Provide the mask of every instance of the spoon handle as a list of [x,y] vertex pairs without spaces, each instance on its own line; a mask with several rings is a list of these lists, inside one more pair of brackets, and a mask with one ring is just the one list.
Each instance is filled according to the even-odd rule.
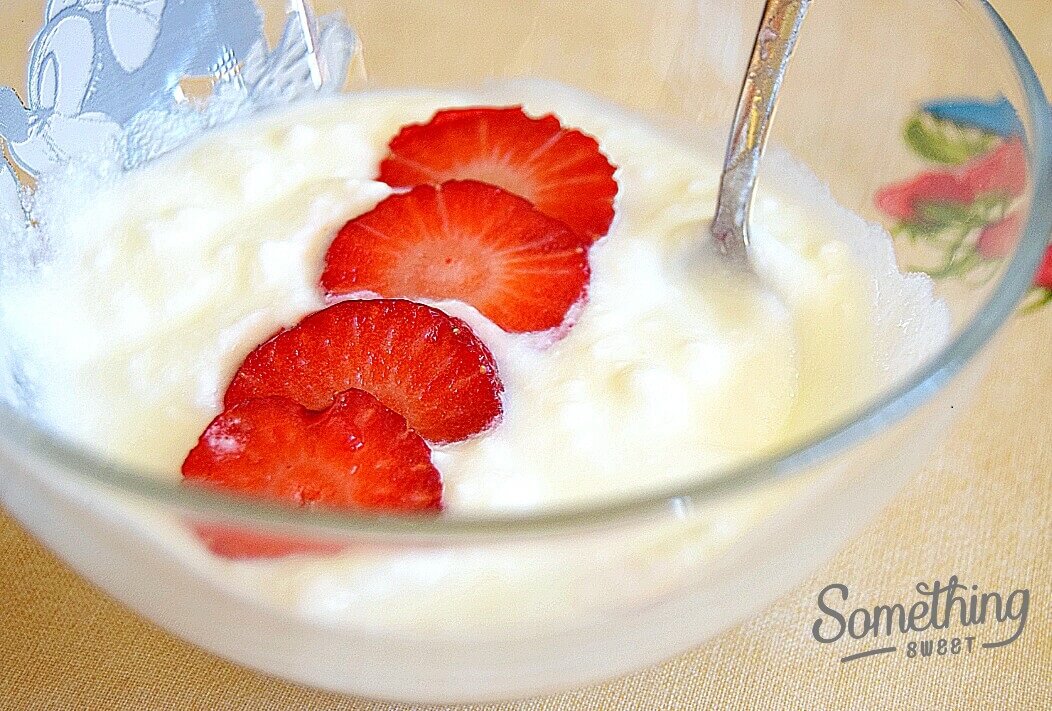
[[747,225],[753,199],[758,171],[776,106],[779,91],[798,38],[798,34],[811,0],[767,0],[738,104],[723,170],[712,232],[722,252],[737,260],[746,261]]

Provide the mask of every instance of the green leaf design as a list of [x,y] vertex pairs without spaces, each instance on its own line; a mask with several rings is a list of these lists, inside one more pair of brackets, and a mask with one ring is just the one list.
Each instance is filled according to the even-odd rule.
[[934,229],[936,231],[959,225],[973,222],[973,214],[971,206],[944,202],[922,202],[917,205],[917,212],[920,218],[920,223]]
[[[1002,219],[1010,208],[1010,202],[1004,196],[988,195],[978,199],[970,205],[941,202],[922,203],[917,206],[919,221],[912,223],[901,223],[894,231],[896,236],[909,238],[913,242],[923,241],[931,246],[941,258],[941,264],[934,266],[911,265],[911,271],[924,272],[936,279],[954,278],[965,279],[972,276],[985,265],[990,263],[977,252],[975,240],[981,229]],[[989,271],[984,275],[980,274],[979,283],[983,283],[993,276],[994,271]]]
[[997,139],[994,135],[960,127],[950,121],[940,121],[926,114],[918,113],[907,122],[904,131],[905,140],[912,150],[924,159],[941,164],[960,165],[989,150],[993,147]]
[[930,238],[947,230],[973,229],[983,227],[1001,220],[1007,212],[1010,205],[1009,199],[1002,195],[993,194],[981,197],[969,205],[946,202],[922,202],[917,205],[918,219],[916,223],[901,226],[913,238]]
[[1052,289],[1048,289],[1040,287],[1035,287],[1031,289],[1031,296],[1025,300],[1020,310],[1021,314],[1028,315],[1037,312],[1052,303]]

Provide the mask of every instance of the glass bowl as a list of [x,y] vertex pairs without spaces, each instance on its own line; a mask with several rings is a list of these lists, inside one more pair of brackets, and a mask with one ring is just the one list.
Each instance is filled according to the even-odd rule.
[[[646,495],[549,510],[499,515],[421,518],[295,510],[193,490],[101,459],[53,435],[8,405],[0,406],[0,497],[10,513],[74,569],[129,607],[182,638],[234,661],[286,679],[350,694],[424,702],[478,701],[543,693],[627,673],[684,651],[760,610],[811,572],[884,505],[938,445],[982,374],[985,348],[1001,325],[1033,288],[1033,276],[1052,228],[1052,136],[1047,101],[1023,52],[992,8],[982,0],[887,0],[814,4],[784,91],[772,142],[806,163],[842,205],[895,231],[898,265],[933,272],[935,293],[950,309],[951,334],[942,350],[849,417],[782,451]],[[463,86],[498,77],[538,77],[570,84],[658,121],[712,127],[722,135],[729,123],[762,3],[730,0],[664,2],[432,0],[318,1],[315,15],[301,2],[262,2],[261,25],[248,20],[252,2],[215,4],[57,0],[19,1],[0,10],[8,36],[0,53],[0,83],[16,87],[27,109],[0,92],[0,133],[24,183],[61,158],[47,131],[89,141],[98,125],[123,126],[158,94],[132,82],[110,96],[98,87],[140,76],[163,48],[170,54],[150,79],[165,86],[165,102],[241,82],[257,35],[303,45],[292,94],[267,96],[266,106],[323,91],[409,86]],[[888,196],[923,190],[917,176],[967,170],[1013,141],[1027,163],[1005,177],[1015,185],[1009,200],[994,205],[931,201],[921,230]],[[289,558],[238,561],[212,555],[189,530],[254,532],[279,546],[304,545],[307,553]],[[1016,231],[995,253],[977,244],[987,230],[1004,226],[1005,211]],[[105,62],[84,61],[85,41],[98,49],[109,41]],[[11,176],[3,172],[0,199],[18,203]],[[188,16],[198,40],[172,64],[175,48],[186,46]],[[327,50],[352,54],[346,77]],[[116,61],[124,69],[102,78],[91,73]],[[326,16],[341,11],[357,39]],[[888,327],[909,331],[911,323],[890,318]],[[956,229],[962,236],[948,249],[944,236]]]

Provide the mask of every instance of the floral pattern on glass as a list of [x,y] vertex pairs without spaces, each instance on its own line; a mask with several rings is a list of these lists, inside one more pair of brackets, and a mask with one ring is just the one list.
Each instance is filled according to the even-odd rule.
[[[929,246],[933,262],[916,268],[936,278],[960,278],[981,284],[994,276],[1001,262],[1011,254],[1025,225],[1019,201],[1027,185],[1027,162],[1020,121],[1010,103],[1004,98],[993,101],[962,99],[933,101],[922,106],[906,123],[903,134],[909,149],[934,166],[911,178],[882,187],[875,195],[876,208],[894,223],[893,233],[898,237]],[[1052,245],[1048,246],[1024,309],[1031,312],[1052,302]]]

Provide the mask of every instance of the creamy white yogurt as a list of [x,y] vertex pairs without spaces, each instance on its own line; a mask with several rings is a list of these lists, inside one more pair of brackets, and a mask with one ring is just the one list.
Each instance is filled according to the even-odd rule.
[[450,512],[528,509],[616,496],[666,485],[785,445],[847,414],[931,354],[948,332],[947,318],[924,277],[900,275],[895,266],[888,235],[839,207],[807,171],[775,153],[754,212],[752,255],[761,279],[755,282],[720,274],[698,248],[714,209],[719,156],[567,87],[531,81],[495,84],[473,91],[396,91],[361,93],[226,129],[146,168],[96,186],[60,182],[40,189],[46,256],[34,269],[10,275],[0,295],[3,332],[17,362],[26,405],[46,424],[92,449],[172,478],[202,430],[219,411],[222,392],[245,355],[270,335],[325,305],[318,283],[323,255],[339,226],[387,197],[391,188],[374,180],[389,140],[405,123],[425,121],[438,109],[457,105],[522,104],[533,114],[553,112],[567,125],[594,135],[618,171],[617,217],[609,234],[593,248],[589,299],[562,340],[506,334],[462,303],[439,303],[440,308],[466,319],[493,351],[506,390],[503,421],[482,436],[435,451]]

